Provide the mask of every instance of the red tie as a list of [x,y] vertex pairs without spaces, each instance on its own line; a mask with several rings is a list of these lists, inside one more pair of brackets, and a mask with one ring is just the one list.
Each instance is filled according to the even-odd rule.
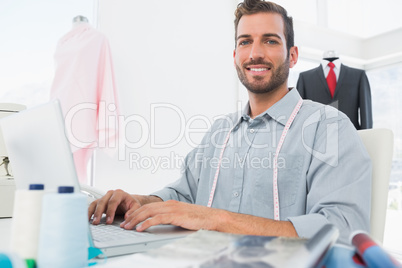
[[335,67],[334,63],[333,62],[329,62],[328,65],[330,68],[330,70],[326,79],[327,81],[327,82],[332,99],[333,98],[336,86],[336,76],[333,68]]

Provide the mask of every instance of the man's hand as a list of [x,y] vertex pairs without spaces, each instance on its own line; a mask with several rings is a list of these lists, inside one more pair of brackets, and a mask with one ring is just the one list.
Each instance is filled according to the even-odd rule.
[[99,224],[102,214],[105,213],[107,218],[106,223],[111,224],[116,214],[124,215],[125,220],[119,225],[126,229],[131,229],[136,228],[137,231],[143,231],[152,226],[163,224],[170,224],[192,230],[197,230],[201,229],[233,233],[254,235],[277,236],[298,236],[291,222],[287,221],[276,221],[269,219],[243,214],[230,212],[225,210],[171,200],[164,202],[158,196],[153,196],[131,195],[121,190],[114,191],[108,191],[105,196],[91,203],[88,210],[88,218],[94,215],[93,224]]
[[201,229],[232,233],[255,235],[274,236],[290,236],[297,237],[297,233],[290,221],[277,221],[270,219],[243,214],[230,212],[225,210],[213,208],[171,200],[165,202],[153,203],[144,205],[137,209],[128,211],[125,216],[125,220],[120,226],[126,229],[131,229],[136,228],[137,231],[143,231],[152,226],[163,224],[170,224],[193,230],[197,230]]
[[136,231],[142,231],[152,226],[162,224],[170,224],[192,230],[206,229],[207,230],[216,230],[220,219],[219,215],[222,210],[214,209],[199,205],[190,204],[173,200],[160,203],[153,203],[145,205],[135,210],[126,213],[125,221],[121,223],[120,226],[126,229],[132,229],[141,222],[144,222],[136,227]]
[[110,224],[113,222],[115,215],[127,215],[132,213],[143,205],[148,203],[162,201],[159,197],[153,196],[149,196],[131,195],[127,193],[122,190],[110,190],[101,198],[92,202],[88,209],[88,218],[89,220],[93,214],[93,224],[99,224],[103,213],[106,213],[106,223]]

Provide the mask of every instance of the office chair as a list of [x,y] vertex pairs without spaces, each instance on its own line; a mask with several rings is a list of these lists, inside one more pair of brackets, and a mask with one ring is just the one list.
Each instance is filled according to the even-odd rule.
[[372,196],[371,200],[370,235],[378,242],[382,244],[383,243],[386,215],[389,186],[389,182],[391,170],[393,151],[393,143],[394,139],[392,130],[387,129],[369,129],[365,130],[359,130],[358,133],[364,144],[372,161]]

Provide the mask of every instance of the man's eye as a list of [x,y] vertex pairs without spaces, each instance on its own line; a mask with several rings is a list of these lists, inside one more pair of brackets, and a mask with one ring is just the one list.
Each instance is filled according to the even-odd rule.
[[274,45],[274,44],[278,44],[279,43],[275,40],[267,40],[266,43]]
[[239,46],[242,46],[250,44],[250,42],[248,41],[241,41],[239,44]]

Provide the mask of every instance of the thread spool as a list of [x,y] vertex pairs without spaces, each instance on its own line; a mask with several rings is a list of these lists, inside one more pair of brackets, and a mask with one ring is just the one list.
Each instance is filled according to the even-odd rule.
[[2,252],[0,252],[0,267],[3,268],[27,268],[27,266],[25,262],[18,256],[14,253]]
[[44,184],[31,184],[28,190],[16,190],[15,195],[13,217],[11,232],[10,248],[20,256],[21,258],[26,259],[36,260],[37,258],[38,245],[42,204],[42,199],[44,195]]
[[48,193],[43,197],[42,210],[42,218],[40,230],[38,257],[38,268],[72,268],[85,267],[87,263],[88,253],[88,231],[87,208],[87,201],[86,196],[80,193],[74,193],[74,187],[64,186],[58,187],[58,193]]

